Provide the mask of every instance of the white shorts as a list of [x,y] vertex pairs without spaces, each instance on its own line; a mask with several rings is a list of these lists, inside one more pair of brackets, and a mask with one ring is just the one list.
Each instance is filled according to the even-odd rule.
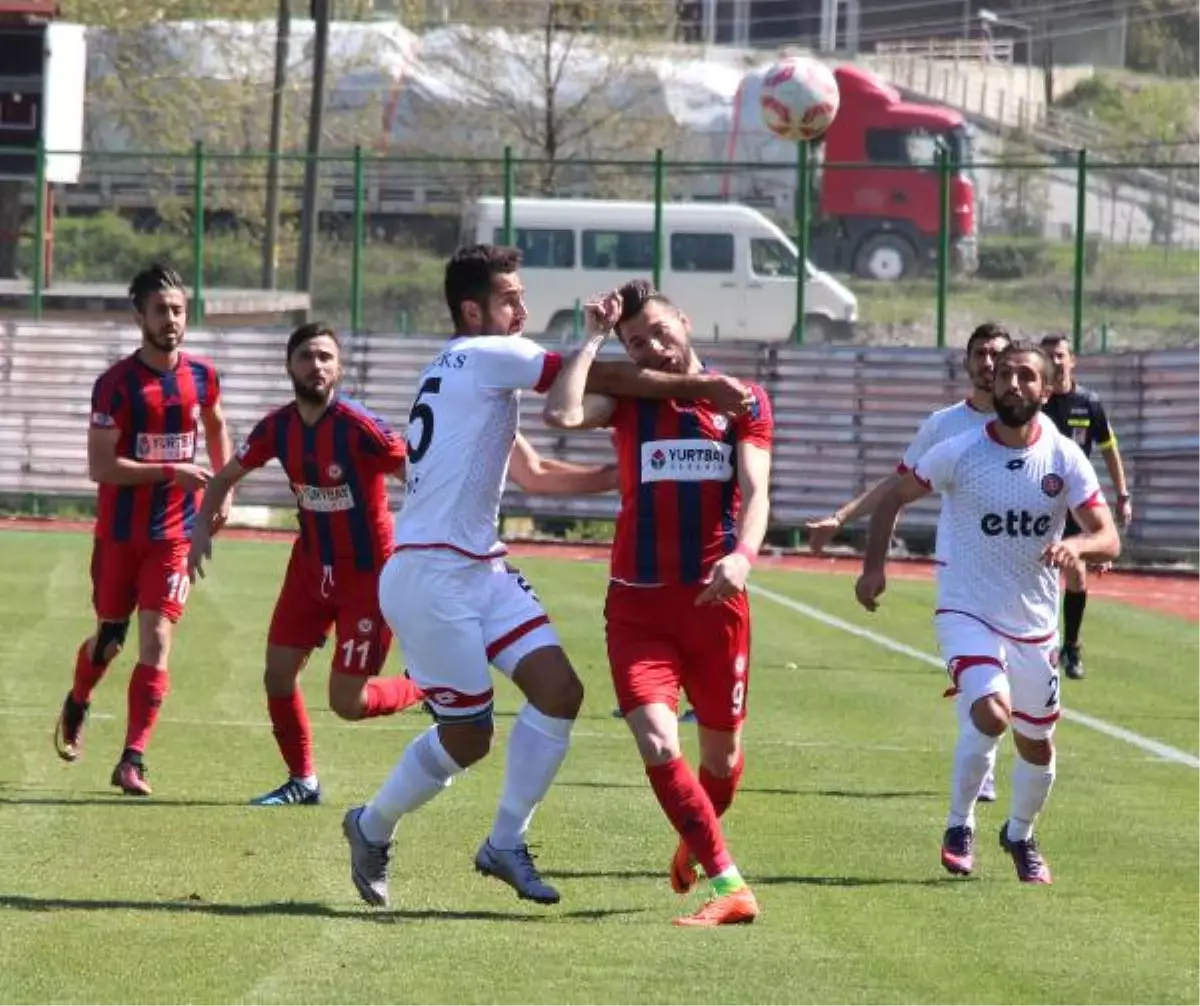
[[989,694],[1010,695],[1014,730],[1031,739],[1047,739],[1053,734],[1060,710],[1057,637],[1041,641],[1022,641],[1001,633],[974,617],[959,613],[940,613],[934,617],[940,652],[959,697],[968,707]]
[[379,580],[380,608],[400,645],[410,677],[425,691],[427,703],[438,718],[467,718],[490,710],[493,699],[489,663],[510,678],[521,660],[536,649],[561,644],[542,605],[523,576],[502,559],[474,560],[447,549],[410,549],[397,551],[386,563]]

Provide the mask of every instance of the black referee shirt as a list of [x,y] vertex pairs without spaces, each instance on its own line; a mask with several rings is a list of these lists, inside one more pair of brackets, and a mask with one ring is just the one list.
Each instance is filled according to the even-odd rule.
[[1104,451],[1116,445],[1116,437],[1110,426],[1099,395],[1076,383],[1070,392],[1053,394],[1043,407],[1043,412],[1049,416],[1061,433],[1070,438],[1090,457],[1094,445]]

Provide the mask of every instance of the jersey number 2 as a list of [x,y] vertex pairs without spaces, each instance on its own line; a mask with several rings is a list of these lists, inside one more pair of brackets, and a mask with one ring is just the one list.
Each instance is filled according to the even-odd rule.
[[408,451],[408,460],[414,463],[419,462],[430,447],[434,432],[434,413],[430,403],[421,401],[427,395],[435,395],[439,393],[442,379],[438,377],[430,377],[425,380],[420,389],[410,412],[409,419],[410,426],[417,420],[421,420],[421,433],[418,441],[415,445],[409,444]]

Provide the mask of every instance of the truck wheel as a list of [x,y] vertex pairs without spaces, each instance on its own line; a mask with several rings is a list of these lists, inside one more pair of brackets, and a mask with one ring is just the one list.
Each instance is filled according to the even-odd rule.
[[835,338],[835,323],[825,316],[812,314],[805,314],[804,333],[805,344],[822,344],[832,342]]
[[855,273],[862,278],[882,281],[896,281],[913,272],[916,261],[916,254],[911,244],[902,236],[893,234],[883,233],[871,237],[860,247],[855,257]]

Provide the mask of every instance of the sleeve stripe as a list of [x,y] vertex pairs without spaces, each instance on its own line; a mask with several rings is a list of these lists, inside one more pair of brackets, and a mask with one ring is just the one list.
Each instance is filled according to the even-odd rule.
[[896,466],[896,473],[901,475],[905,474],[911,469],[907,466],[902,459]]
[[1074,508],[1078,510],[1094,508],[1107,505],[1106,501],[1101,490],[1097,489],[1084,501]]
[[1097,444],[1098,448],[1103,451],[1105,450],[1109,450],[1117,446],[1117,438],[1115,434],[1111,434],[1109,438],[1106,440]]
[[932,486],[931,482],[923,477],[916,469],[912,469],[911,473],[918,483],[920,483],[924,488],[932,490]]
[[547,352],[543,358],[541,373],[533,390],[538,393],[545,393],[554,382],[562,367],[563,361],[561,354],[554,352]]

